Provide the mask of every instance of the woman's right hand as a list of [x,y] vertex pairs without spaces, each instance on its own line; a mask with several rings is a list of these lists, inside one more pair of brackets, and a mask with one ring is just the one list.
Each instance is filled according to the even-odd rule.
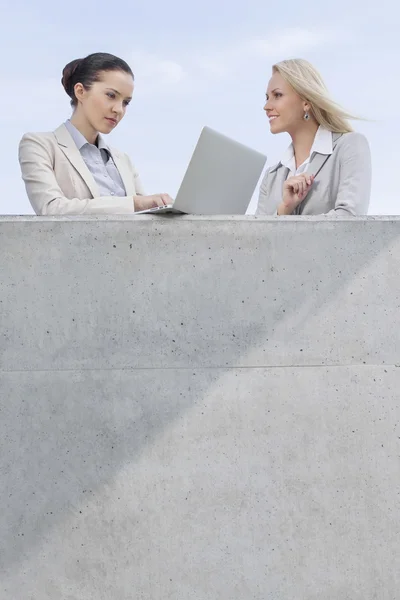
[[168,194],[154,194],[156,195],[144,196],[137,195],[133,197],[134,205],[135,212],[146,210],[157,207],[160,207],[174,203],[172,199]]
[[288,178],[285,182],[283,188],[283,197],[282,202],[278,208],[278,214],[283,215],[288,215],[292,214],[296,207],[304,200],[312,185],[314,180],[314,175],[310,175],[305,173]]

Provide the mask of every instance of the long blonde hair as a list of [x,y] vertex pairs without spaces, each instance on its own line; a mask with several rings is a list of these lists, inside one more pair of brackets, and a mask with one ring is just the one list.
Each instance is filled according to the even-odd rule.
[[348,119],[358,119],[346,111],[339,105],[331,99],[325,84],[321,76],[314,66],[304,59],[288,59],[273,65],[272,72],[278,72],[289,84],[302,99],[310,104],[312,113],[319,125],[335,133],[345,133],[353,131]]

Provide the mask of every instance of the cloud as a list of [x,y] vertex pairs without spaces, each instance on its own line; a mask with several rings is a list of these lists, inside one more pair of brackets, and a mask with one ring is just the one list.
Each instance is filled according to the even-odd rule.
[[132,65],[143,92],[152,93],[157,89],[162,89],[163,93],[170,91],[186,90],[196,82],[227,78],[239,71],[248,68],[249,64],[256,61],[279,60],[307,52],[338,40],[338,33],[321,27],[317,29],[294,28],[282,30],[271,34],[264,38],[237,41],[221,46],[210,47],[193,51],[189,54],[185,54],[180,61],[155,54],[139,51],[132,52]]
[[315,31],[297,28],[286,30],[272,36],[267,40],[254,40],[248,44],[248,53],[261,58],[289,58],[296,54],[307,51],[321,46],[337,38],[330,30],[317,30]]
[[260,60],[279,60],[292,57],[322,46],[337,39],[336,33],[329,30],[320,29],[316,30],[294,28],[284,30],[271,34],[265,39],[256,39],[237,42],[224,48],[216,49],[196,59],[194,64],[206,75],[213,77],[222,77],[232,75],[235,71],[244,69],[251,61]]
[[135,78],[143,88],[143,91],[151,91],[162,86],[164,92],[170,87],[172,88],[184,81],[187,76],[187,74],[183,66],[174,60],[166,59],[157,55],[141,51],[135,51],[132,55],[131,64],[135,74]]
[[0,82],[0,88],[6,90],[10,90],[10,93],[2,94],[0,101],[0,123],[9,126],[16,123],[22,123],[34,116],[36,123],[50,119],[54,115],[61,115],[68,105],[68,99],[62,87],[59,79],[51,78],[33,78],[28,75],[27,77],[11,78]]
[[[192,93],[207,82],[213,83],[215,80],[228,79],[238,72],[246,72],[253,64],[267,60],[274,61],[312,51],[338,39],[337,32],[320,27],[315,29],[296,28],[281,30],[259,39],[249,39],[209,48],[205,51],[200,49],[182,55],[180,60],[138,49],[132,52],[130,60],[141,95]],[[0,101],[0,122],[8,125],[12,122],[24,120],[27,102],[29,106],[29,112],[34,113],[36,122],[52,120],[62,114],[68,106],[68,101],[58,78],[36,79],[28,77],[8,80],[4,82],[4,88],[12,89],[12,94],[3,95]]]

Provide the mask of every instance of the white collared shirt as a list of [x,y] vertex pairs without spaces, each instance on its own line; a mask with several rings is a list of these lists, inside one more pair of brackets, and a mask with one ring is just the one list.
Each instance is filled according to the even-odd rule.
[[281,164],[289,169],[288,177],[306,172],[314,154],[317,153],[325,155],[330,155],[333,151],[333,147],[332,132],[320,126],[316,133],[309,157],[296,169],[295,157],[294,152],[293,144],[290,145],[280,162]]

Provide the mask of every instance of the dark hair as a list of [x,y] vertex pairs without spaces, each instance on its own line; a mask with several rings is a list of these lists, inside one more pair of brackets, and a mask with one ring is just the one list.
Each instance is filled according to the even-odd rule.
[[85,89],[90,89],[94,83],[100,80],[99,74],[103,71],[114,71],[118,70],[128,73],[134,78],[133,72],[127,63],[123,60],[111,54],[105,53],[93,53],[84,58],[74,60],[67,64],[63,69],[61,82],[66,92],[71,99],[71,105],[76,107],[77,101],[74,90],[74,86],[78,83],[81,83]]

